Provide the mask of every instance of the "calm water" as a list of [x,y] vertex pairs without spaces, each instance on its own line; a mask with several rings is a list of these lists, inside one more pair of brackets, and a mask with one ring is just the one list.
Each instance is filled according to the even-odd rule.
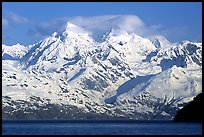
[[90,122],[91,121],[85,122],[79,122],[81,121],[76,122],[70,121],[63,122],[55,121],[37,121],[39,122],[31,121],[21,121],[6,122],[4,121],[2,125],[3,127],[3,132],[2,130],[3,135],[32,135],[68,135],[202,135],[202,123],[175,123],[170,121],[168,122],[140,122],[135,122],[131,121],[131,122],[126,121],[120,122],[109,121],[109,122],[104,121],[100,121]]

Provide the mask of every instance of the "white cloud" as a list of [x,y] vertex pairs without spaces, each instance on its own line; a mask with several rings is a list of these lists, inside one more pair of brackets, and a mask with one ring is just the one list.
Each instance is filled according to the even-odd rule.
[[93,31],[91,32],[102,31],[106,31],[112,27],[115,26],[117,26],[124,30],[125,30],[128,32],[135,32],[142,33],[141,27],[142,29],[144,26],[144,24],[142,20],[138,17],[134,15],[105,15],[103,16],[85,17],[77,17],[70,19],[70,22],[83,27],[88,30]]
[[8,26],[8,20],[4,18],[2,18],[2,26]]
[[9,24],[7,23],[12,24],[25,24],[29,22],[29,20],[25,17],[19,15],[13,12],[6,12],[4,16],[3,15],[2,24],[6,25],[5,26]]
[[59,32],[63,32],[66,27],[67,22],[70,22],[85,29],[93,34],[93,36],[100,36],[102,35],[111,29],[111,27],[116,26],[117,26],[126,31],[129,33],[134,33],[138,35],[148,37],[148,36],[166,34],[166,31],[164,34],[164,30],[162,25],[160,24],[153,24],[149,26],[146,25],[142,20],[142,19],[135,15],[102,15],[100,16],[84,17],[80,16],[74,17],[63,17],[54,19],[50,21],[43,22],[37,25],[34,30],[31,31],[36,32],[31,36],[35,36],[37,33],[38,35],[37,36],[44,36],[49,35],[56,31]]
[[9,12],[8,15],[8,19],[12,21],[13,23],[20,24],[28,23],[28,19],[27,18],[16,14],[12,12]]
[[190,31],[190,30],[188,26],[172,26],[174,27],[162,29],[161,31],[161,35],[162,35],[169,38],[170,41],[175,42],[180,41],[178,40],[182,38],[183,40],[187,40],[185,39],[188,38],[190,39],[191,36],[189,34],[193,33],[191,32]]
[[142,36],[149,35],[150,31],[151,32],[147,26],[145,24],[138,16],[132,15],[105,15],[103,16],[85,17],[75,17],[70,19],[69,21],[72,23],[85,28],[85,29],[90,31],[96,38],[99,34],[100,37],[102,35],[109,30],[114,26],[116,26],[121,27],[119,28],[126,31],[129,33],[135,33]]
[[150,29],[153,29],[150,27],[149,29],[145,24],[138,16],[132,15],[101,15],[103,16],[84,17],[79,16],[75,17],[65,17],[54,19],[52,21],[40,23],[40,24],[35,27],[36,31],[41,33],[42,34],[46,35],[55,31],[63,31],[66,27],[67,21],[86,29],[87,30],[93,33],[93,34],[104,33],[110,29],[114,26],[117,26],[126,31],[131,33],[133,32],[139,35],[144,35],[151,32]]
[[4,43],[6,42],[11,43],[11,41],[13,41],[14,36],[11,36],[11,32],[12,28],[17,27],[17,25],[25,24],[29,22],[29,20],[25,17],[19,15],[12,12],[9,12],[7,11],[3,13],[2,22],[2,42]]

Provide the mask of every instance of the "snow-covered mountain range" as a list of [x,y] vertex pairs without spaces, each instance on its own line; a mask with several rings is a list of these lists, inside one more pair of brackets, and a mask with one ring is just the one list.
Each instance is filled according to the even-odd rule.
[[156,36],[149,38],[139,36],[133,33],[129,33],[117,26],[114,26],[101,36],[97,36],[102,40],[96,41],[92,33],[80,27],[68,22],[66,28],[60,35],[55,32],[50,36],[33,45],[24,46],[19,44],[11,46],[2,45],[2,84],[3,118],[8,119],[70,119],[170,119],[174,118],[176,111],[180,109],[202,91],[202,43],[194,43],[189,41],[185,41],[174,43],[169,42],[164,36]]

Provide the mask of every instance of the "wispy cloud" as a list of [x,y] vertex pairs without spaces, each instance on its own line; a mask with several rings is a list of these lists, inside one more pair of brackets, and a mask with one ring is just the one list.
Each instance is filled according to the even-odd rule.
[[2,26],[8,26],[8,20],[4,18],[2,18]]
[[162,35],[168,38],[174,37],[178,35],[179,37],[188,31],[186,27],[175,27],[167,28],[159,24],[146,25],[144,21],[142,19],[135,15],[100,15],[102,16],[84,17],[80,16],[74,17],[66,17],[56,18],[52,20],[40,23],[41,24],[36,25],[34,29],[32,29],[28,30],[28,34],[33,36],[40,37],[44,37],[49,35],[56,31],[58,32],[62,32],[66,27],[66,25],[68,21],[76,25],[81,27],[90,32],[95,36],[101,35],[110,30],[112,26],[117,26],[126,31],[129,33],[134,33],[141,36],[147,37],[155,35]]
[[3,16],[2,21],[2,25],[5,26],[16,24],[25,24],[29,22],[28,18],[21,16],[13,12],[7,11]]
[[37,33],[43,35],[49,35],[55,31],[61,32],[62,31],[66,28],[67,27],[65,27],[68,21],[89,31],[92,32],[93,35],[100,35],[97,33],[104,33],[110,29],[114,26],[117,26],[126,31],[130,33],[134,32],[135,33],[139,35],[148,35],[157,29],[154,25],[154,27],[150,26],[146,26],[144,22],[137,16],[133,15],[101,15],[103,16],[83,17],[79,16],[75,17],[63,17],[51,20],[52,21],[43,22],[35,26],[35,28],[31,31],[35,33],[31,33],[29,34],[36,35],[34,34]]
[[29,22],[28,18],[24,17],[13,12],[8,11],[4,11],[2,15],[2,41],[4,43],[8,43],[6,42],[10,43],[15,39],[13,38],[17,36],[12,36],[11,33],[13,29],[18,27],[18,25],[24,25],[28,23],[29,23]]
[[7,15],[8,21],[9,19],[12,23],[19,24],[23,24],[28,23],[28,19],[25,17],[19,15],[13,12],[8,12]]
[[160,32],[160,34],[168,38],[169,38],[169,40],[173,42],[172,40],[174,39],[174,43],[175,42],[182,38],[184,41],[186,37],[187,38],[188,38],[190,33],[193,33],[191,32],[190,31],[190,30],[188,26],[175,26],[167,28],[162,28]]
[[92,32],[92,33],[105,32],[111,28],[111,27],[116,26],[117,26],[126,31],[130,33],[133,32],[134,32],[141,35],[144,33],[145,29],[145,25],[143,21],[137,16],[133,15],[105,15],[103,16],[85,17],[76,17],[71,19],[70,22],[85,28],[86,29]]
[[27,35],[33,36],[36,37],[43,37],[47,35],[42,35],[41,33],[37,31],[32,29],[28,29],[27,31]]

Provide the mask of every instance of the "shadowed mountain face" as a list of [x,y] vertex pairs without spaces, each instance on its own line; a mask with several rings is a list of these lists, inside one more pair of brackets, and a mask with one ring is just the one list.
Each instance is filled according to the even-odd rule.
[[195,97],[193,101],[186,105],[185,107],[178,111],[174,119],[174,121],[180,121],[195,122],[202,122],[203,118],[202,119],[203,113],[203,109],[202,111],[203,105],[202,107],[203,100],[202,102],[203,96],[203,94],[201,93]]

